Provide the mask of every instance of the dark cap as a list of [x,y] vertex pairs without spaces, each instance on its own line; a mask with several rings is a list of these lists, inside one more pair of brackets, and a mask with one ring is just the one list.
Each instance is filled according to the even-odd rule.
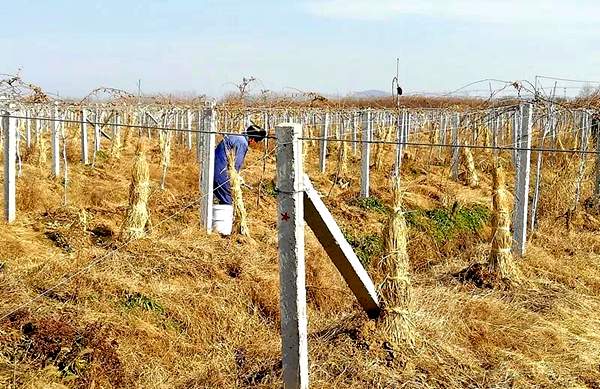
[[266,136],[267,134],[265,130],[260,127],[256,125],[250,125],[244,132],[245,135],[250,139],[252,139],[257,142],[261,142]]

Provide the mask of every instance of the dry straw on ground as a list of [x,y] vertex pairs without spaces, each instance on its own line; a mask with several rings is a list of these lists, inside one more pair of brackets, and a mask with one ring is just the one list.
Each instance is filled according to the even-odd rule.
[[129,192],[129,204],[124,223],[122,227],[121,234],[122,239],[127,240],[138,239],[144,237],[149,230],[150,224],[150,216],[148,208],[148,200],[150,192],[149,167],[147,162],[143,142],[139,142],[136,149],[136,154],[132,170],[132,177]]
[[393,206],[384,235],[384,254],[379,264],[382,280],[379,289],[384,305],[384,312],[382,320],[382,326],[384,335],[392,345],[399,347],[409,346],[413,347],[415,343],[415,327],[414,323],[409,256],[407,250],[408,230],[402,207],[402,193],[399,178],[394,178],[393,183]]

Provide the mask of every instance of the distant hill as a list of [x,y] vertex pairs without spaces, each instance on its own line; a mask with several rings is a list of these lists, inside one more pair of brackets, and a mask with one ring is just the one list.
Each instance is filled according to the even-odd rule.
[[364,91],[361,91],[352,93],[350,97],[357,98],[375,98],[386,97],[390,96],[390,93],[388,92],[383,91],[379,90],[368,90]]

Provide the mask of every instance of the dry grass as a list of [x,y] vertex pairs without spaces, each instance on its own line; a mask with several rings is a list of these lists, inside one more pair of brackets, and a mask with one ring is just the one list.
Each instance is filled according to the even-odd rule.
[[[49,172],[26,163],[18,189],[19,213],[16,224],[0,224],[0,314],[5,314],[94,261],[99,263],[0,322],[0,387],[134,387],[141,388],[248,387],[281,387],[275,196],[265,189],[257,206],[256,191],[242,190],[256,246],[204,233],[198,226],[196,162],[175,143],[164,191],[157,190],[162,172],[157,139],[148,148],[151,187],[148,207],[155,221],[152,235],[113,252],[122,216],[128,205],[129,174],[133,164],[134,149],[125,146],[118,166],[98,161],[95,169],[71,164],[70,207],[62,207],[61,186],[48,178]],[[571,203],[573,176],[554,168],[570,160],[545,158],[539,229],[532,237],[526,257],[518,261],[525,282],[508,290],[487,289],[459,281],[452,275],[476,261],[483,262],[489,256],[491,232],[489,219],[475,219],[477,209],[491,211],[491,175],[482,168],[479,188],[471,189],[447,178],[447,167],[429,161],[429,150],[410,150],[413,156],[403,162],[408,246],[411,263],[415,332],[419,340],[415,351],[401,350],[391,353],[377,340],[376,331],[313,236],[307,232],[307,276],[311,383],[313,387],[502,388],[595,388],[600,384],[600,298],[600,238],[596,230],[574,222],[569,238],[561,215]],[[374,202],[357,203],[358,181],[351,172],[359,171],[360,161],[348,156],[348,173],[356,181],[345,190],[335,186],[325,201],[344,230],[355,238],[368,269],[376,259],[387,214]],[[372,194],[383,204],[393,203],[388,184],[393,152],[389,147],[381,170],[372,172]],[[249,185],[256,188],[262,176],[261,152],[251,150],[243,173]],[[316,153],[310,153],[306,164],[315,184],[325,195],[331,186],[331,171],[319,175]],[[274,176],[273,160],[269,160],[264,178],[268,183]],[[483,164],[489,156],[482,152],[474,157]],[[584,199],[590,196],[590,185],[584,185]],[[577,171],[578,161],[574,160],[572,170]]]

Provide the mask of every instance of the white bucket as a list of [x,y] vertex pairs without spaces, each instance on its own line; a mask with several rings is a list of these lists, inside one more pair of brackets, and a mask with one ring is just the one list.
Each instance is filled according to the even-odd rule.
[[223,235],[230,235],[232,231],[233,217],[233,205],[227,205],[213,204],[213,224],[212,226],[213,230]]

